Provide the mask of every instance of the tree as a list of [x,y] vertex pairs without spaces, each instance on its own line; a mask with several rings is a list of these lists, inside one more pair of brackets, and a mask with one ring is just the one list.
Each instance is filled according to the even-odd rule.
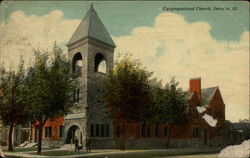
[[116,62],[114,69],[109,73],[105,81],[105,86],[106,92],[105,99],[107,102],[107,106],[109,110],[111,118],[121,124],[121,149],[124,150],[125,148],[125,123],[136,121],[137,122],[143,120],[148,117],[149,114],[147,110],[151,102],[151,98],[149,82],[149,77],[153,74],[142,68],[140,61],[136,60],[132,61],[130,57],[126,55],[120,61]]
[[181,88],[177,88],[179,82],[175,82],[175,78],[171,78],[173,79],[168,83],[167,83],[163,89],[161,87],[157,86],[152,86],[153,102],[154,103],[152,107],[151,108],[152,118],[151,116],[151,121],[155,123],[161,123],[166,124],[168,125],[167,140],[166,144],[168,147],[170,139],[171,133],[171,132],[173,125],[180,124],[186,121],[186,109],[184,97],[186,95],[183,93]]
[[28,102],[27,95],[27,88],[25,85],[25,74],[23,64],[23,60],[21,60],[17,73],[13,70],[6,71],[4,67],[1,67],[0,73],[0,116],[4,124],[9,126],[8,139],[8,151],[13,151],[12,137],[13,129],[15,125],[21,124],[26,122],[28,118],[27,111]]
[[[73,104],[72,96],[72,92],[75,86],[75,83],[70,74],[70,63],[63,58],[61,49],[54,49],[53,53],[53,57],[48,60],[48,56],[45,52],[43,55],[40,51],[36,51],[35,57],[35,63],[34,67],[30,69],[28,84],[29,93],[31,104],[30,112],[32,116],[33,121],[37,123],[39,131],[38,140],[38,147],[37,152],[41,154],[42,138],[42,131],[43,127],[47,120],[52,119],[56,117],[62,116],[68,113],[69,109]],[[49,60],[51,65],[47,64]]]

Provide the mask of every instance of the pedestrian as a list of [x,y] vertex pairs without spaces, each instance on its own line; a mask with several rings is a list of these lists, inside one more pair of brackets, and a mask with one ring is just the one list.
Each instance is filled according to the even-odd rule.
[[86,146],[87,152],[91,152],[91,146],[90,148],[91,144],[89,137],[87,137],[86,140]]
[[2,151],[1,144],[0,145],[0,158],[1,158],[5,157]]
[[74,143],[75,145],[75,153],[76,151],[79,152],[79,141],[75,135]]

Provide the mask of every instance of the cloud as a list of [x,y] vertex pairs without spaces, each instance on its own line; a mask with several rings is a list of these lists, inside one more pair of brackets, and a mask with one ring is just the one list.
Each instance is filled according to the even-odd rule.
[[33,57],[33,48],[43,50],[49,50],[53,47],[55,40],[60,45],[64,45],[65,50],[65,44],[69,39],[80,22],[80,20],[71,20],[63,18],[63,12],[59,10],[55,10],[45,15],[40,17],[35,15],[27,16],[21,11],[16,11],[11,14],[8,21],[0,23],[0,35],[1,39],[0,44],[0,62],[4,62],[6,67],[11,67],[15,69],[19,62],[20,55],[22,55],[25,61],[27,66],[31,64],[31,61]]
[[[116,55],[121,52],[126,53],[131,53],[136,58],[141,59],[143,63],[150,71],[154,71],[154,75],[159,79],[163,79],[163,83],[168,81],[175,75],[176,80],[180,82],[180,86],[187,90],[188,87],[188,79],[194,77],[202,76],[202,87],[204,88],[218,85],[222,93],[226,106],[226,118],[236,122],[240,118],[248,118],[249,104],[249,32],[244,32],[241,37],[241,41],[218,41],[212,38],[210,34],[211,26],[207,23],[202,21],[193,23],[187,22],[184,17],[178,14],[170,13],[166,13],[156,16],[154,27],[148,27],[144,26],[134,28],[130,35],[119,37],[113,37],[117,46],[116,51]],[[63,12],[58,9],[42,16],[37,16],[33,15],[29,16],[25,15],[22,11],[13,12],[7,21],[0,23],[0,62],[5,62],[5,66],[17,67],[20,55],[22,55],[26,62],[26,65],[30,65],[33,57],[33,52],[32,48],[47,49],[51,49],[55,40],[59,45],[64,46],[66,54],[66,49],[65,45],[81,20],[64,19]]]
[[140,27],[134,28],[130,35],[121,37],[114,37],[114,40],[117,46],[116,50],[116,54],[121,53],[131,53],[136,58],[141,59],[143,63],[150,71],[154,71],[154,75],[159,79],[163,79],[163,83],[169,81],[174,75],[182,88],[188,89],[188,80],[193,77],[202,77],[202,88],[219,86],[226,105],[226,119],[237,121],[241,118],[249,118],[249,32],[244,32],[241,37],[241,41],[218,41],[212,38],[210,34],[211,26],[207,23],[202,21],[191,23],[187,22],[183,16],[175,13],[164,13],[157,16],[153,27]]

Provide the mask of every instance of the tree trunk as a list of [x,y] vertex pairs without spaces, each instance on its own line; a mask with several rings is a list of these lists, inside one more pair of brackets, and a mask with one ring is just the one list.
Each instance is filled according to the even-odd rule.
[[121,133],[121,141],[120,148],[121,150],[125,150],[125,122],[126,121],[122,120],[122,124]]
[[[30,122],[30,129],[29,138],[29,142],[32,142],[32,122]],[[34,139],[35,139],[35,138],[34,137]]]
[[37,153],[41,153],[42,149],[41,147],[42,145],[42,127],[43,129],[42,125],[39,125],[38,139],[38,144]]
[[8,151],[13,151],[12,137],[13,130],[14,124],[10,124],[9,129],[8,142]]
[[44,124],[45,124],[46,120],[42,121],[40,121],[39,124],[39,128],[38,141],[38,145],[37,152],[39,155],[42,151],[42,132]]

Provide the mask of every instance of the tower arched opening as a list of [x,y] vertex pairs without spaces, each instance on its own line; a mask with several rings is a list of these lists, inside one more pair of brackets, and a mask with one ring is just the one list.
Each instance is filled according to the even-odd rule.
[[95,60],[95,72],[97,72],[106,73],[107,69],[106,60],[105,56],[101,55],[103,54],[98,53],[97,55],[96,53]]
[[75,54],[72,60],[72,72],[75,77],[79,77],[82,76],[82,68],[83,64],[82,60],[82,56],[80,52],[79,52]]

